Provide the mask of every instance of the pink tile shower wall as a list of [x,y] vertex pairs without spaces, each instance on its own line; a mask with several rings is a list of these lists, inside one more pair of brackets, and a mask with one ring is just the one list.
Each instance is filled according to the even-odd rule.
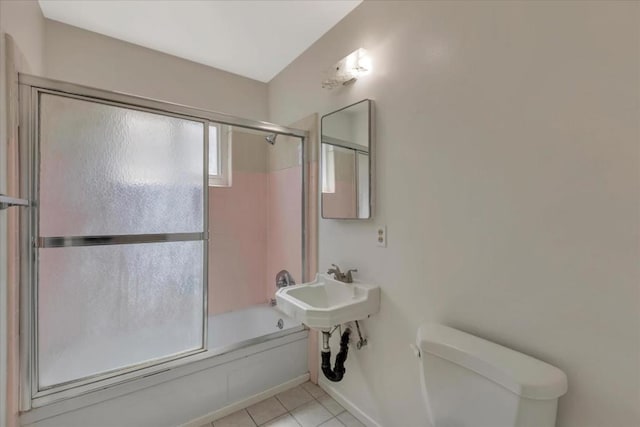
[[217,314],[239,309],[267,301],[263,285],[266,272],[267,232],[267,177],[266,173],[248,172],[234,172],[232,187],[209,187],[209,226],[210,230],[209,253],[209,280],[208,309],[210,314]]
[[352,179],[351,181],[335,180],[335,193],[322,193],[322,203],[323,215],[328,218],[352,218],[357,216],[357,210],[356,201],[357,197],[355,185]]
[[272,298],[276,290],[275,277],[280,270],[285,269],[292,274],[297,283],[300,283],[302,276],[301,237],[302,181],[302,173],[301,166],[295,166],[284,169],[273,171],[268,174],[267,232],[266,293],[268,298]]
[[251,134],[236,130],[233,134],[233,167],[231,187],[209,187],[209,289],[208,301],[210,314],[218,314],[244,308],[269,301],[275,295],[275,276],[282,269],[288,270],[299,284],[302,280],[302,255],[302,170],[298,158],[297,139],[282,137],[276,146],[268,146],[261,135]]

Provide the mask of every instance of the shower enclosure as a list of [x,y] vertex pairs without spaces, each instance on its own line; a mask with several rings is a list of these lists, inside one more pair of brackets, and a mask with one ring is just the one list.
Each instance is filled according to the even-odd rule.
[[[305,228],[305,131],[30,76],[20,75],[20,136],[21,192],[32,204],[21,213],[21,342],[22,410],[27,410],[163,372],[188,363],[211,357],[266,339],[302,330],[302,325],[280,315],[266,304],[274,290],[275,271],[288,268],[300,282],[305,280]],[[271,134],[279,135],[277,141],[264,141]]]

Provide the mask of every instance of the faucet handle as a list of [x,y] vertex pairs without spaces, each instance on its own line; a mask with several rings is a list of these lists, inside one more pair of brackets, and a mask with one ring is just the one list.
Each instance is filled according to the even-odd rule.
[[295,285],[295,282],[293,278],[290,273],[286,270],[281,270],[276,276],[276,287],[279,289],[283,287],[291,286]]
[[326,272],[329,274],[335,274],[340,275],[342,274],[339,267],[335,264],[331,264],[333,268],[330,269]]

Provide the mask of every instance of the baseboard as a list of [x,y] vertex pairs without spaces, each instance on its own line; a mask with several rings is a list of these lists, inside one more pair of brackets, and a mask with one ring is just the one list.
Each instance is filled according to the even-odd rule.
[[205,415],[192,420],[182,425],[181,427],[200,427],[231,414],[282,392],[297,386],[309,380],[309,373],[307,373],[274,387],[222,408],[211,412]]
[[320,376],[318,384],[324,391],[341,405],[361,422],[368,427],[383,427],[343,395],[343,394],[338,391],[329,383]]

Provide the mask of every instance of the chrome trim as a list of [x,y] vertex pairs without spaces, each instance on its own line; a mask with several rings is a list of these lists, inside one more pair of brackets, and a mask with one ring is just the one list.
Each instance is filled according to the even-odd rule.
[[32,291],[32,308],[31,314],[33,321],[32,327],[35,332],[32,336],[32,347],[31,390],[32,396],[38,390],[39,370],[38,372],[39,360],[38,320],[39,294],[39,253],[35,247],[35,237],[39,235],[40,213],[39,205],[40,183],[40,155],[41,155],[39,142],[40,126],[40,118],[39,97],[38,90],[31,88],[31,100],[33,112],[32,123],[33,129],[31,137],[33,149],[32,177],[33,195],[31,199],[34,201],[34,208],[32,211],[32,234],[30,237],[30,244],[33,255],[32,278],[33,282]]
[[375,104],[373,100],[369,98],[369,137],[370,143],[369,164],[369,219],[374,218],[375,201],[376,197],[375,197],[376,163],[377,152],[376,143],[376,134],[375,129],[376,125],[375,108]]
[[208,184],[209,180],[209,122],[205,120],[203,128],[203,154],[203,228],[204,232],[203,245],[202,275],[203,287],[203,295],[202,344],[204,350],[207,351],[208,333],[208,258],[209,220],[209,205],[208,200],[209,192],[209,188]]
[[[159,358],[153,359],[124,368],[117,368],[84,377],[74,380],[67,381],[42,388],[35,393],[33,397],[35,400],[45,396],[55,395],[57,401],[65,391],[73,390],[73,396],[83,391],[92,391],[97,388],[100,389],[112,384],[118,383],[122,381],[121,377],[127,378],[127,374],[135,373],[135,377],[148,375],[159,370],[168,369],[163,364],[173,361],[186,358],[207,351],[202,348],[197,348]],[[100,387],[95,386],[99,381]]]
[[[207,120],[188,115],[155,109],[147,108],[143,106],[128,104],[125,103],[102,98],[94,98],[78,94],[68,93],[46,88],[32,88],[37,94],[37,103],[38,107],[40,103],[39,96],[43,94],[61,97],[104,105],[152,114],[175,118],[199,123],[204,127],[206,127]],[[208,170],[206,172],[208,175]]]
[[286,329],[278,330],[274,332],[245,340],[243,341],[207,350],[207,354],[212,357],[219,356],[250,346],[263,343],[284,336],[300,332],[305,330],[304,326],[301,323],[297,325]]
[[322,143],[331,145],[360,152],[364,154],[369,154],[369,148],[361,145],[340,139],[327,136],[323,136],[322,139]]
[[16,198],[0,194],[0,210],[6,209],[10,207],[24,207],[29,206],[29,200],[25,199]]
[[[318,214],[317,209],[311,212],[311,194],[314,194],[314,190],[310,187],[312,182],[311,177],[314,161],[317,168],[319,161],[319,148],[321,147],[319,129],[318,117],[315,113],[313,116],[318,133],[311,140],[311,134],[308,130],[308,135],[302,139],[303,170],[302,185],[303,193],[302,197],[303,201],[302,212],[302,266],[303,270],[301,284],[312,280],[315,273],[310,271],[309,254],[311,252],[317,253],[317,248],[314,252],[310,246],[311,240],[311,236],[317,233],[318,218],[313,216]],[[317,228],[311,229],[310,227],[315,224]],[[319,196],[319,191],[316,195],[316,201]]]
[[181,114],[202,120],[203,119],[219,123],[281,134],[291,136],[304,137],[309,133],[302,130],[279,125],[273,123],[242,118],[222,113],[187,106],[175,103],[156,100],[116,91],[109,91],[62,81],[20,73],[19,78],[19,84],[45,89],[49,89],[68,94],[85,96],[96,99],[103,99],[133,106],[143,107],[159,111]]
[[308,239],[307,232],[307,222],[308,192],[306,187],[307,183],[307,175],[308,169],[307,154],[309,137],[308,135],[300,138],[301,150],[301,161],[302,165],[301,170],[302,175],[301,178],[301,187],[302,191],[301,198],[301,261],[302,265],[300,283],[304,283],[308,281],[307,272],[307,252],[306,244]]
[[[31,236],[35,235],[33,229],[33,212],[35,208],[31,206],[21,210],[19,226],[20,232],[19,240],[20,250],[20,275],[19,296],[20,304],[19,317],[20,321],[19,354],[19,374],[20,378],[19,397],[19,405],[22,412],[31,409],[32,370],[33,364],[33,331],[32,314],[34,306],[32,283],[33,283],[33,270],[35,255],[31,241]],[[19,93],[19,163],[19,191],[20,195],[34,201],[33,167],[35,154],[33,137],[34,129],[34,120],[32,116],[32,89],[27,86],[19,86]]]
[[203,232],[195,232],[193,233],[176,233],[154,234],[109,235],[95,236],[68,236],[42,237],[38,238],[37,245],[38,248],[81,247],[86,246],[113,245],[148,243],[171,242],[194,241],[207,241],[207,233]]
[[[360,189],[359,180],[359,166],[358,155],[362,153],[357,152],[359,151],[354,150],[354,154],[353,158],[354,162],[354,187],[356,190],[356,195],[355,199],[356,203],[356,214],[359,218],[360,208],[360,198],[359,193]],[[368,151],[367,153],[361,155],[369,155]]]

